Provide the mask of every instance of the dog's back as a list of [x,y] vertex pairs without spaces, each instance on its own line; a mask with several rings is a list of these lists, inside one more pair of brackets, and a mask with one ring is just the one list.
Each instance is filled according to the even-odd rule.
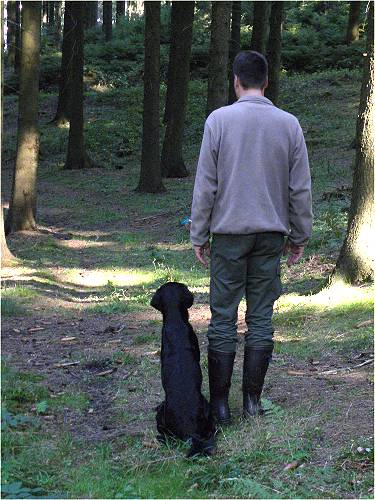
[[168,283],[157,290],[152,300],[151,305],[162,312],[163,316],[161,363],[162,384],[166,395],[165,401],[159,406],[157,416],[158,429],[161,434],[174,436],[184,440],[192,438],[192,447],[188,456],[200,453],[208,453],[213,450],[215,428],[208,402],[201,393],[202,378],[198,340],[188,320],[188,308],[193,304],[193,295],[184,285],[177,283]]

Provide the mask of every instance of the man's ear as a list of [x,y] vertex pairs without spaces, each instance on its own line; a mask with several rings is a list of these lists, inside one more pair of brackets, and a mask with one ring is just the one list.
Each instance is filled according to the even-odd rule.
[[187,287],[186,287],[183,292],[182,301],[183,306],[187,308],[189,308],[193,305],[194,299],[194,295],[189,291]]
[[151,300],[150,305],[156,309],[160,311],[162,311],[162,299],[161,294],[159,290],[157,290]]

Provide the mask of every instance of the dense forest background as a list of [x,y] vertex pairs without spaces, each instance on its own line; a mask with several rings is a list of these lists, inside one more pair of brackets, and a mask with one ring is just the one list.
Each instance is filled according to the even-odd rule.
[[[2,1],[2,207],[1,211],[3,392],[2,429],[3,476],[1,489],[4,497],[163,498],[189,497],[194,498],[366,498],[373,496],[372,375],[373,178],[373,2],[319,1],[261,2],[112,2]],[[234,102],[231,63],[238,50],[257,49],[266,55],[270,63],[270,88],[265,92],[278,106],[296,115],[303,127],[309,154],[313,185],[314,229],[303,260],[293,268],[281,267],[284,293],[275,307],[276,349],[263,399],[269,415],[250,426],[239,418],[244,304],[240,303],[239,346],[231,395],[235,424],[218,438],[218,451],[212,459],[184,460],[185,444],[175,442],[164,448],[156,440],[154,409],[162,397],[159,360],[161,317],[148,306],[156,287],[170,280],[186,283],[196,296],[190,318],[199,338],[205,393],[207,363],[205,334],[209,318],[209,274],[196,262],[183,219],[189,215],[194,176],[206,116],[213,108]]]

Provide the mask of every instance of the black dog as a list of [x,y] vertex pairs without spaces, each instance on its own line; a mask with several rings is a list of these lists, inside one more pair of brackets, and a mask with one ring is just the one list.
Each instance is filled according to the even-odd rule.
[[201,393],[202,377],[200,365],[200,352],[197,338],[192,327],[189,322],[188,308],[192,306],[194,299],[193,295],[186,286],[180,283],[169,282],[159,288],[154,295],[151,301],[151,305],[163,314],[162,342],[161,353],[161,371],[162,383],[165,393],[165,401],[158,406],[156,419],[157,427],[163,441],[167,435],[185,440],[191,439],[192,445],[188,453],[188,457],[200,454],[208,455],[212,453],[214,446],[215,425],[208,402]]

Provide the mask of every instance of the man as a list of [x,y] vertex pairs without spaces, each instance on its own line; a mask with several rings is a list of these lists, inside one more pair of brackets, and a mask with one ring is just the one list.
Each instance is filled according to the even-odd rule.
[[[228,399],[237,341],[237,312],[241,298],[245,295],[247,300],[245,347],[243,371],[243,410],[245,418],[262,413],[260,398],[273,347],[272,315],[274,302],[281,294],[280,261],[282,253],[289,254],[287,264],[292,265],[301,258],[312,228],[311,183],[307,152],[302,130],[296,117],[274,106],[263,94],[267,84],[268,65],[264,56],[254,51],[244,51],[237,55],[233,64],[235,89],[238,100],[235,104],[217,109],[206,120],[195,182],[192,207],[191,239],[198,260],[207,267],[207,257],[211,257],[210,269],[211,273],[210,294],[211,320],[208,330],[208,363],[211,407],[220,425],[229,424],[231,419]],[[212,236],[211,249],[209,241],[210,232]]]

